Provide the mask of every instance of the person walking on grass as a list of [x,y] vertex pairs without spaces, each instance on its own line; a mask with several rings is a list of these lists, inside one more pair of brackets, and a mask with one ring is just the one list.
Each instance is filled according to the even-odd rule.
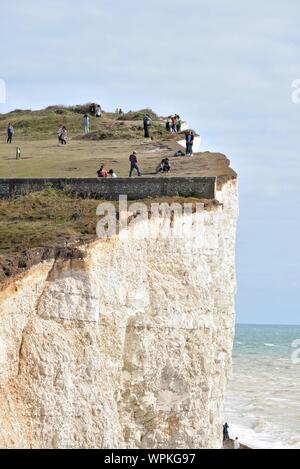
[[12,123],[9,123],[7,129],[7,143],[12,143],[12,139],[14,134],[14,130],[12,125],[10,124]]
[[89,134],[89,130],[90,120],[88,115],[86,114],[85,113],[83,120],[83,125],[84,133],[85,135]]
[[136,151],[133,151],[129,158],[130,164],[130,168],[129,177],[131,177],[134,170],[136,170],[139,177],[140,176],[141,176],[140,170],[138,164],[137,158],[137,154]]
[[186,155],[191,157],[193,154],[193,149],[194,137],[194,133],[192,131],[188,131],[186,135]]
[[60,140],[60,141],[62,145],[66,145],[67,143],[67,130],[65,126],[63,126],[61,131]]

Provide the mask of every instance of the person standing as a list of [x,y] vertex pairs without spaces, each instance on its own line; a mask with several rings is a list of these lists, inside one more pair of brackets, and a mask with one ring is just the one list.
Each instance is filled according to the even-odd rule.
[[240,449],[240,444],[237,436],[234,441],[234,449]]
[[63,128],[63,125],[59,125],[61,126],[59,127],[57,135],[58,135],[58,143],[61,144],[61,136]]
[[171,132],[171,122],[169,117],[166,122],[166,130],[169,132]]
[[144,117],[143,124],[144,122],[144,137],[148,139],[150,138],[149,127],[151,126],[152,122],[151,118],[150,117],[147,113]]
[[175,133],[177,132],[177,115],[174,115],[172,118],[172,132]]
[[179,115],[177,115],[177,116],[176,130],[179,134],[181,131],[182,122],[181,119]]
[[188,131],[186,135],[186,154],[187,156],[191,156],[193,155],[193,151],[194,135],[192,131]]
[[83,123],[84,133],[86,136],[89,132],[89,128],[90,122],[89,116],[86,114],[85,114],[83,119]]
[[230,440],[229,433],[229,426],[227,422],[226,422],[223,427],[223,440],[226,441]]
[[96,108],[95,102],[94,104],[93,102],[90,106],[89,110],[92,115],[95,116]]
[[63,126],[61,132],[60,141],[62,145],[66,145],[67,143],[67,130],[65,126]]
[[97,105],[95,111],[95,117],[100,118],[102,114],[101,110],[101,106],[99,105]]
[[141,176],[140,170],[138,164],[137,158],[137,154],[135,151],[130,155],[129,159],[130,163],[130,168],[129,177],[131,177],[134,170],[136,170],[139,177],[140,176]]
[[12,139],[14,134],[14,129],[10,122],[7,128],[7,143],[12,143]]

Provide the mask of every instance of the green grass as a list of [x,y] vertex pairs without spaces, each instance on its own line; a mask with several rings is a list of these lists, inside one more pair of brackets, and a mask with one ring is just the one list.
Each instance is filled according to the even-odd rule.
[[[93,199],[84,199],[71,196],[67,191],[58,191],[49,187],[48,189],[10,200],[0,200],[0,257],[8,254],[19,254],[24,251],[38,247],[65,245],[71,244],[83,237],[92,239],[96,237],[96,226],[98,219],[96,215],[96,209],[101,201]],[[148,206],[152,203],[193,203],[204,202],[208,210],[214,207],[217,202],[194,198],[170,197],[154,198],[139,200]],[[112,202],[118,210],[118,202]]]
[[[5,115],[0,116],[0,129],[1,133],[5,133],[8,122],[11,122],[14,128],[16,136],[20,138],[29,138],[33,140],[40,139],[46,139],[52,137],[56,137],[59,126],[64,125],[66,126],[70,135],[74,135],[82,133],[83,125],[83,115],[74,112],[67,109],[57,110],[51,110],[33,111],[15,112]],[[94,117],[90,117],[91,129],[97,130],[101,127],[103,123],[108,121],[113,122],[113,118],[106,117],[101,120]]]
[[19,253],[20,251],[41,246],[51,245],[65,241],[71,241],[82,235],[95,235],[96,225],[96,207],[100,202],[92,199],[85,199],[73,198],[65,192],[49,189],[42,192],[34,193],[8,201],[0,200],[0,255],[7,253]]
[[[57,135],[57,131],[60,125],[66,125],[69,135],[73,136],[82,135],[83,129],[83,116],[89,106],[86,106],[76,106],[69,108],[61,106],[53,106],[39,111],[19,110],[14,111],[5,115],[0,115],[0,133],[5,134],[8,123],[11,122],[14,128],[16,135],[20,138],[28,138],[34,140],[47,139]],[[117,114],[111,113],[104,113],[101,118],[90,116],[90,128],[92,132],[99,132],[103,134],[109,134],[106,138],[119,138],[119,131],[122,123]],[[126,125],[124,124],[123,130],[129,130],[129,137],[134,133],[137,137],[138,126],[136,121],[142,121],[145,110],[135,112],[127,113],[122,120],[126,121]],[[152,111],[148,111],[156,122],[159,118]],[[131,127],[130,121],[135,121]],[[126,136],[125,131],[122,136]]]
[[[138,120],[144,115],[144,110],[126,114],[122,121],[115,113],[104,113],[101,118],[90,117],[90,135],[83,136],[83,115],[88,106],[76,106],[72,108],[65,108],[61,106],[54,106],[40,111],[25,111],[17,110],[6,115],[0,115],[0,178],[53,177],[95,177],[100,164],[106,165],[108,169],[113,168],[120,177],[128,175],[129,167],[128,158],[133,150],[137,150],[139,154],[139,160],[144,174],[153,173],[160,159],[168,155],[152,154],[153,144],[145,145],[142,120]],[[155,144],[163,142],[172,144],[174,137],[165,130],[163,123],[152,112],[153,122],[151,133]],[[68,144],[64,147],[58,145],[57,132],[60,125],[66,125],[68,132]],[[6,144],[6,129],[9,121],[13,124],[15,133],[12,145]],[[16,146],[21,147],[21,158],[18,162],[15,158]]]

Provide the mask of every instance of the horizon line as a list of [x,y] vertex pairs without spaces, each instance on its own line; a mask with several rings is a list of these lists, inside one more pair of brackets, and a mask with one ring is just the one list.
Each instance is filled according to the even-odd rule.
[[238,326],[242,325],[241,326],[245,325],[250,326],[293,326],[300,327],[300,322],[299,324],[295,324],[289,323],[288,324],[284,323],[275,323],[277,324],[271,323],[252,323],[236,322],[237,327]]

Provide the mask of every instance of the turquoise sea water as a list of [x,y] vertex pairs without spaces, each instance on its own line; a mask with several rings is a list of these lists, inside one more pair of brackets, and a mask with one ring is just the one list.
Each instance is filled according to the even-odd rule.
[[275,326],[237,325],[236,335],[233,353],[233,373],[229,385],[225,408],[226,419],[229,424],[232,437],[238,436],[242,442],[254,447],[267,448],[300,448],[300,326]]

